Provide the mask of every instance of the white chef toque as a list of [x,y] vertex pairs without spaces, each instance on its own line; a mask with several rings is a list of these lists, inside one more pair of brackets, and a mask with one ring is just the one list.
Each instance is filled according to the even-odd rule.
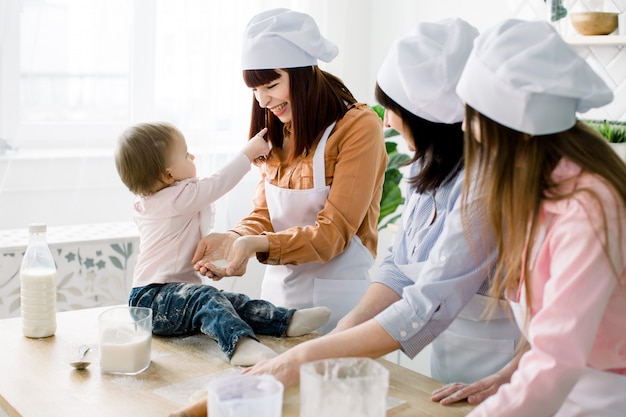
[[317,59],[329,62],[337,56],[338,52],[337,46],[322,36],[313,18],[307,14],[298,12],[283,8],[277,8],[260,13],[254,16],[245,28],[242,52],[242,70],[293,68],[317,65]]
[[395,41],[379,70],[377,77],[377,84],[391,99],[410,112],[431,122],[452,124],[462,121],[464,116],[464,105],[455,91],[457,82],[472,48],[474,38],[478,35],[478,30],[463,20],[456,18],[432,22],[418,23],[407,35]]
[[575,124],[577,112],[585,112],[592,108],[606,105],[612,101],[613,94],[607,85],[592,69],[580,55],[568,45],[548,22],[507,19],[482,33],[475,41],[474,47],[457,87],[458,94],[467,104],[494,121],[518,131],[535,135],[549,134],[567,130]]

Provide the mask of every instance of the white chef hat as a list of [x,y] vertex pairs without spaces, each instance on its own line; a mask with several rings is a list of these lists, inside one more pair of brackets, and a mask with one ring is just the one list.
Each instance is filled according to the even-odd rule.
[[465,107],[455,91],[457,82],[472,48],[474,38],[478,35],[478,30],[463,20],[455,18],[432,22],[419,23],[405,36],[395,41],[377,74],[377,83],[386,94],[405,109],[420,117],[436,123],[454,123],[462,121]]
[[585,112],[592,108],[606,105],[612,101],[614,95],[606,84],[576,52],[568,45],[548,22],[508,19],[485,31],[476,39],[474,47],[457,87],[458,94],[467,104],[498,123],[518,131],[535,135],[555,133],[571,128],[576,123],[576,112]]
[[242,69],[273,69],[303,67],[317,65],[317,59],[329,62],[337,56],[338,52],[337,46],[322,36],[313,18],[307,14],[298,12],[283,8],[277,8],[260,13],[253,17],[245,28],[242,52]]

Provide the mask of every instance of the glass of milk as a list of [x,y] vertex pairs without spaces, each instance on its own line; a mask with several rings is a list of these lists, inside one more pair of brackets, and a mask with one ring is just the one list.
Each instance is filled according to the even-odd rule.
[[144,307],[132,307],[122,306],[112,308],[105,311],[99,316],[99,335],[100,367],[102,373],[113,374],[134,375],[140,373],[149,367],[151,359],[152,323],[152,309]]
[[369,417],[386,417],[386,401],[389,383],[389,372],[385,367],[375,360],[368,358],[337,358],[314,361],[303,364],[300,369],[300,417],[344,417],[348,416]]

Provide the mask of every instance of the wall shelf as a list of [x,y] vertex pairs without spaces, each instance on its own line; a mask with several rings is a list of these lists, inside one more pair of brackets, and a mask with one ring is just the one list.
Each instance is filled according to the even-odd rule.
[[576,36],[567,36],[563,38],[568,44],[576,46],[578,45],[583,46],[621,46],[626,45],[626,35],[615,35],[593,36],[585,36],[580,35]]

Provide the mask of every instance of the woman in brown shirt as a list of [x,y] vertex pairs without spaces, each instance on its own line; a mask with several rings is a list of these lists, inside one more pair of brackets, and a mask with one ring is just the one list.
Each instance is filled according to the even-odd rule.
[[[248,258],[254,255],[267,266],[260,297],[279,305],[295,308],[323,305],[332,309],[331,321],[321,331],[328,332],[360,300],[369,283],[368,272],[376,256],[379,205],[387,160],[381,121],[373,111],[356,100],[341,80],[317,67],[317,60],[331,61],[337,54],[336,46],[321,36],[313,19],[308,15],[285,9],[273,9],[254,16],[246,28],[242,59],[245,83],[253,89],[254,97],[250,130],[255,131],[268,126],[267,136],[273,150],[261,167],[264,177],[257,186],[253,211],[228,233],[211,233],[199,243],[194,260],[196,269],[212,279],[245,273]],[[215,261],[228,260],[227,266]]]

